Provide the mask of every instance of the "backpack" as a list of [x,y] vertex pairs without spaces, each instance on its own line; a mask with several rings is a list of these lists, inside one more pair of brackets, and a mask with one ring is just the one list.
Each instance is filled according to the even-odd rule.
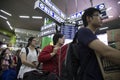
[[[18,57],[18,60],[16,68],[17,74],[19,73],[20,68],[22,64],[22,62],[20,57]],[[26,57],[28,55],[29,51],[28,47],[25,47],[26,53]],[[37,53],[38,56],[38,51],[35,47],[35,49]],[[38,65],[39,65],[39,64],[38,63]]]
[[79,47],[77,43],[72,44],[74,43],[70,43],[68,46],[68,48],[66,54],[65,59],[62,64],[61,73],[60,79],[63,80],[76,80],[75,77],[76,79],[77,72],[80,66],[79,57],[78,53],[79,51]]

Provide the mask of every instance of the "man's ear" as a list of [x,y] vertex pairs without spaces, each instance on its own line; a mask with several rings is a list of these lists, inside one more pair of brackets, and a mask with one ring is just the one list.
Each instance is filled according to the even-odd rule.
[[87,16],[86,18],[87,22],[91,22],[92,18],[93,17]]

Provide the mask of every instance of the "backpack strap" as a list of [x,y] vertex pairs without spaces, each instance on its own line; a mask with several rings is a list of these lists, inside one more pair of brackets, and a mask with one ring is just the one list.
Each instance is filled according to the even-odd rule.
[[29,52],[28,47],[25,47],[26,53],[26,58]]
[[36,47],[35,49],[38,56],[38,51]]
[[[28,47],[25,47],[26,53],[26,57],[28,55],[29,51]],[[38,56],[38,51],[36,47],[35,49]]]

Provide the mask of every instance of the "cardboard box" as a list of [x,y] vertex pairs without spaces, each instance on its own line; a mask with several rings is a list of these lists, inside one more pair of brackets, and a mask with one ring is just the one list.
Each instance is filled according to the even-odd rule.
[[120,42],[120,29],[115,29],[111,30],[109,30],[107,31],[107,35],[108,37],[107,36],[108,42],[112,42],[115,41]]
[[[96,54],[99,65],[103,76],[104,80],[120,80],[120,65],[115,64],[108,60],[104,58],[97,54]],[[113,43],[109,43],[108,45],[116,49],[120,50],[120,42],[111,42]]]
[[120,65],[115,64],[111,62],[110,61],[105,59],[105,58],[102,57],[97,54],[96,54],[99,65],[103,76],[104,80],[120,80]]

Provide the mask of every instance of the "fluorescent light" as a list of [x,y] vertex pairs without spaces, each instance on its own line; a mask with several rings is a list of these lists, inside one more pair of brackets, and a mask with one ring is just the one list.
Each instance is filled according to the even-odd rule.
[[9,26],[10,26],[10,25],[9,21],[6,21]]
[[13,29],[13,27],[11,25],[9,26],[12,31]]
[[102,27],[104,28],[99,28],[99,30],[104,30],[110,28],[108,27]]
[[6,21],[6,22],[10,28],[12,31],[13,29],[13,28],[9,22],[10,21]]
[[31,18],[28,16],[18,16],[21,18]]
[[2,12],[7,15],[11,16],[13,15],[3,10],[0,10]]
[[0,16],[0,17],[6,20],[7,20],[7,18],[1,15]]
[[113,16],[108,16],[109,18],[113,18]]
[[40,16],[32,16],[33,19],[42,19],[42,17]]
[[108,7],[106,11],[108,11],[112,9],[112,7],[109,7],[109,9]]
[[120,5],[120,1],[118,1],[119,6]]
[[120,16],[119,17],[120,19]]

